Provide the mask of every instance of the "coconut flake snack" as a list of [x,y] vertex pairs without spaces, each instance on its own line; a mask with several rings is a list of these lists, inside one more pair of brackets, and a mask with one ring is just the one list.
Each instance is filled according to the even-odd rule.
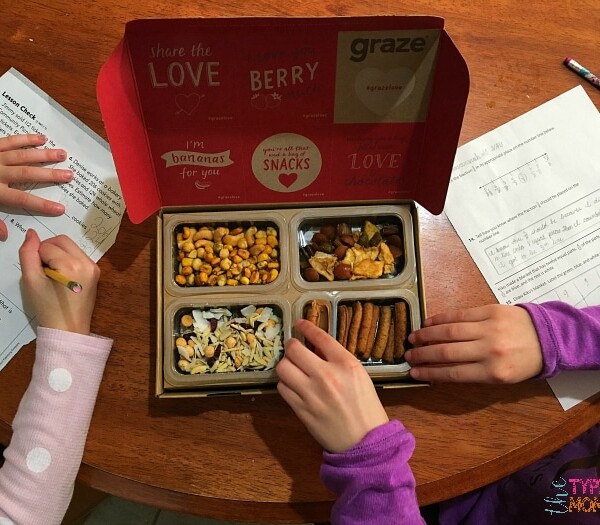
[[270,370],[276,365],[283,353],[283,341],[282,318],[277,309],[271,306],[261,306],[249,305],[241,308],[225,307],[202,309],[194,309],[180,317],[181,334],[175,339],[175,345],[178,356],[177,369],[186,374],[196,374]]

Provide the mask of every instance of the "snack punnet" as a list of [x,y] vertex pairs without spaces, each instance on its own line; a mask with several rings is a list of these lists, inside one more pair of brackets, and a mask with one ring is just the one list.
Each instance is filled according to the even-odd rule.
[[174,277],[175,282],[181,287],[200,286],[228,286],[266,284],[274,282],[279,275],[280,268],[278,231],[274,226],[267,225],[263,227],[252,225],[245,227],[238,225],[231,228],[227,226],[182,225],[176,233],[176,273]]
[[352,281],[362,279],[375,279],[385,276],[393,276],[397,274],[404,251],[400,227],[396,224],[385,224],[380,227],[366,219],[360,229],[355,230],[346,222],[324,224],[313,234],[309,244],[301,247],[301,255],[304,259],[303,278],[309,282],[317,282],[323,277],[328,281]]
[[391,304],[357,300],[347,304],[340,304],[337,308],[337,340],[351,353],[363,362],[391,364],[405,362],[404,354],[408,344],[407,339],[409,331],[409,315],[407,303],[403,300],[395,301]]
[[181,373],[196,374],[272,370],[283,355],[283,341],[282,318],[272,306],[260,306],[250,305],[239,308],[221,308],[193,309],[191,313],[182,315],[180,319],[181,333],[176,337],[175,345],[178,356],[177,367]]

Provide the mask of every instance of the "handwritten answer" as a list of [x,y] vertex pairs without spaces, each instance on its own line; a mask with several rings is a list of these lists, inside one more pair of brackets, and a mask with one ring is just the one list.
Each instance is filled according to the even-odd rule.
[[[600,190],[596,190],[589,195],[570,204],[534,223],[485,249],[485,253],[498,274],[502,274],[513,269],[518,266],[549,251],[561,246],[591,230],[597,230],[600,226]],[[568,253],[573,253],[578,250],[577,241],[569,244]]]
[[598,266],[579,275],[547,293],[537,298],[534,302],[542,302],[559,300],[580,307],[592,306],[600,304],[600,261],[599,259]]
[[537,180],[543,181],[543,176],[550,165],[549,154],[545,153],[498,177],[480,187],[484,192],[487,197],[494,197],[503,193],[516,189],[525,184],[531,183]]

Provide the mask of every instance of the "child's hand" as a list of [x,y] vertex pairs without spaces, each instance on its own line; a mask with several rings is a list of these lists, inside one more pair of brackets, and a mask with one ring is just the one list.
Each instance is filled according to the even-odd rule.
[[[62,235],[41,241],[34,230],[28,230],[19,252],[24,290],[32,306],[40,326],[89,335],[91,320],[96,298],[96,290],[100,272],[98,267],[69,237]],[[82,291],[76,294],[63,285],[47,277],[43,270],[44,264],[82,285]]]
[[425,321],[424,328],[414,331],[409,337],[409,341],[416,347],[406,352],[405,358],[412,368],[411,376],[416,379],[433,382],[445,382],[515,383],[534,377],[541,372],[543,365],[541,349],[535,328],[527,311],[517,306],[497,305],[498,304],[434,315]]
[[315,348],[315,353],[311,352],[298,339],[289,339],[286,344],[285,356],[276,367],[280,380],[277,387],[280,394],[293,410],[315,439],[329,452],[341,452],[355,445],[371,430],[389,421],[388,417],[378,397],[371,379],[361,363],[331,336],[308,321],[301,319],[296,322],[296,327]]
[[[72,181],[73,174],[70,170],[45,168],[31,165],[42,163],[53,163],[64,161],[68,155],[61,149],[39,149],[34,146],[42,146],[48,140],[43,135],[31,134],[16,135],[0,138],[0,205],[12,208],[23,208],[33,212],[53,216],[59,216],[66,210],[62,204],[38,197],[24,191],[11,187],[11,184],[22,183],[63,183]],[[0,219],[0,240],[6,240],[8,233],[6,224]]]

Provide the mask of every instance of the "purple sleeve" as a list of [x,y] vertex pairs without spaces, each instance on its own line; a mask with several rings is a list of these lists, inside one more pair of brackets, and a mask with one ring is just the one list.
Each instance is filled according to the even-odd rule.
[[331,513],[331,525],[366,525],[371,524],[375,525],[400,523],[407,525],[426,523],[421,517],[415,491],[415,480],[408,463],[416,444],[413,435],[398,421],[394,420],[369,432],[360,443],[342,453],[323,452],[324,462],[321,468],[321,479],[325,486],[338,496]]
[[524,304],[518,305],[528,311],[535,326],[542,349],[544,364],[542,371],[536,378],[545,378],[552,377],[563,371],[591,369],[600,369],[600,306],[577,308],[560,301],[553,301],[539,304]]

